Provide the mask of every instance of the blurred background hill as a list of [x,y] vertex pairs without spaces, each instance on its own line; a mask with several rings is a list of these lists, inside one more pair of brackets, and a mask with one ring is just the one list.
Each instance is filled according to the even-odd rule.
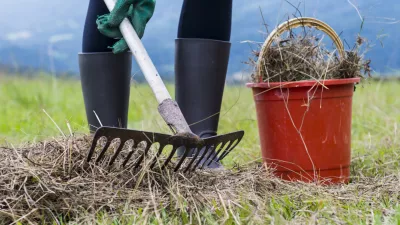
[[[400,0],[340,0],[336,1],[320,0],[293,0],[289,2],[280,0],[234,0],[231,56],[229,70],[229,76],[238,79],[248,72],[248,67],[242,62],[247,60],[251,52],[249,44],[241,42],[248,40],[261,42],[265,41],[262,34],[265,30],[260,11],[261,10],[270,30],[296,12],[292,5],[298,6],[303,16],[315,17],[329,23],[349,44],[353,44],[361,26],[361,16],[365,19],[361,35],[369,40],[374,45],[366,56],[372,60],[371,66],[376,73],[383,76],[396,74],[400,67],[400,17],[398,13],[400,9]],[[71,0],[67,1],[59,0],[15,0],[17,1],[3,1],[0,10],[0,69],[11,73],[27,73],[38,70],[60,74],[78,75],[77,53],[81,50],[82,33],[85,16],[88,5],[88,0]],[[174,0],[170,1],[158,0],[155,13],[148,25],[143,41],[156,66],[164,77],[171,79],[173,75],[174,45],[182,0]],[[133,61],[135,67],[133,72],[140,72]],[[141,74],[135,77],[141,79]]]

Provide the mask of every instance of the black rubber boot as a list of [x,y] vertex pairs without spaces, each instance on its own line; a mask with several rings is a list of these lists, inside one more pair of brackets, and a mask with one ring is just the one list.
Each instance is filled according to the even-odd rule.
[[104,126],[126,128],[129,104],[130,88],[132,61],[132,54],[128,52],[120,54],[115,54],[111,52],[102,52],[98,53],[79,53],[79,62],[81,82],[86,112],[89,128],[91,133],[95,132],[99,127]]
[[[209,137],[217,135],[218,126],[225,82],[230,52],[230,42],[206,39],[185,39],[179,38],[176,40],[175,61],[175,76],[176,100],[193,132],[203,138]],[[207,168],[216,168],[221,167],[220,163],[214,161]],[[177,153],[178,157],[184,155],[185,149],[178,149]],[[195,151],[192,151],[189,156],[193,155]]]

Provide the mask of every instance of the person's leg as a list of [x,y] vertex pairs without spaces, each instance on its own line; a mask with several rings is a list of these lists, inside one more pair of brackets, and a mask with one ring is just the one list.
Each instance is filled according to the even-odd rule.
[[95,132],[98,127],[103,126],[119,127],[126,128],[129,102],[132,56],[129,52],[119,54],[115,54],[108,48],[115,43],[115,40],[105,36],[98,31],[96,21],[97,17],[109,12],[103,0],[90,0],[83,33],[82,51],[79,55],[79,62],[81,81],[87,118],[89,124],[90,132]]
[[[178,37],[176,41],[175,63],[176,99],[183,113],[193,132],[203,138],[209,137],[217,135],[217,131],[219,120],[228,63],[230,50],[230,44],[232,8],[232,0],[184,0],[178,30]],[[209,167],[220,167],[218,163],[213,162]],[[178,157],[184,153],[184,149],[178,149]]]
[[90,0],[86,16],[84,28],[83,32],[82,47],[82,52],[108,52],[112,51],[108,47],[113,45],[115,41],[114,39],[106,37],[98,31],[96,21],[97,17],[105,14],[110,12],[103,1],[95,0]]
[[207,39],[223,41],[230,41],[231,32],[232,10],[232,0],[184,0],[181,12],[178,30],[178,38],[201,39]]

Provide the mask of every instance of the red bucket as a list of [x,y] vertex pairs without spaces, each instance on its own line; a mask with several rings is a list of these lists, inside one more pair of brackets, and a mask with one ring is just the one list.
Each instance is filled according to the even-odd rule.
[[252,88],[256,105],[259,132],[263,161],[274,170],[275,175],[286,180],[325,183],[348,183],[350,175],[351,145],[352,101],[355,83],[360,82],[359,77],[349,79],[342,79],[319,81],[306,81],[274,83],[249,83],[245,86]]

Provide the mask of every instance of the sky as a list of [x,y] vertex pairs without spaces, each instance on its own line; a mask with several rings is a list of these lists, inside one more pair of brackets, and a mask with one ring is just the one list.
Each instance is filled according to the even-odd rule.
[[[298,6],[302,16],[315,17],[329,24],[345,40],[353,43],[360,29],[362,18],[365,18],[364,26],[361,34],[366,36],[374,46],[366,56],[372,58],[373,69],[385,73],[397,70],[400,66],[400,51],[398,47],[400,36],[400,0],[290,0],[233,0],[232,46],[229,70],[230,75],[245,71],[247,67],[243,62],[251,56],[251,48],[248,44],[243,42],[248,40],[262,43],[265,39],[265,31],[260,11],[271,30],[296,12],[294,6]],[[48,67],[47,56],[54,57],[60,70],[68,70],[77,71],[77,55],[81,47],[83,25],[88,4],[88,0],[15,0],[13,1],[3,1],[0,10],[0,62],[4,64],[11,63],[11,58],[19,64],[30,63],[38,66]],[[153,18],[148,23],[143,41],[145,46],[156,65],[156,67],[164,73],[173,73],[174,39],[176,38],[178,23],[182,0],[158,0]],[[36,62],[37,58],[44,58],[42,63]]]

